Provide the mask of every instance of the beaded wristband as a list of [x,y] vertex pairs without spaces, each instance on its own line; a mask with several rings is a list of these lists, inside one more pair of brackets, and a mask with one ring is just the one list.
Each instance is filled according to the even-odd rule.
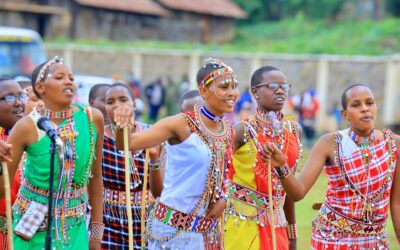
[[288,166],[286,165],[282,166],[284,167],[279,167],[275,168],[277,174],[280,179],[284,179],[288,177],[290,173],[290,170]]
[[287,230],[288,238],[288,239],[293,240],[297,239],[297,235],[296,224],[288,224]]
[[155,162],[149,161],[149,164],[148,165],[150,170],[156,170],[160,169],[160,160],[158,160]]
[[104,223],[96,222],[91,222],[90,225],[90,240],[94,240],[101,241],[103,237],[104,227],[105,229],[105,225]]

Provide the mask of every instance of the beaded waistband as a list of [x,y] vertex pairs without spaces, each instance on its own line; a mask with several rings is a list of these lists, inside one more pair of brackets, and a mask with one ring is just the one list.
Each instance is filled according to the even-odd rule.
[[[80,217],[85,215],[86,214],[87,206],[86,202],[76,206],[70,207],[65,209],[65,217],[69,218],[70,217]],[[31,202],[31,200],[29,200],[21,195],[19,195],[16,200],[13,206],[13,211],[18,211],[22,213],[27,210]],[[59,208],[55,207],[53,211],[53,216],[58,217],[60,217],[64,210],[63,208]],[[46,213],[46,217],[48,216]]]
[[371,223],[371,224],[358,221],[347,217],[334,210],[325,202],[319,211],[319,216],[327,222],[340,230],[355,234],[364,235],[378,235],[384,233],[385,227],[386,222],[378,223]]
[[[270,205],[268,195],[254,190],[236,183],[232,181],[228,181],[228,196],[231,198],[247,204],[256,208],[264,210],[269,210]],[[285,197],[274,197],[273,201],[274,205],[274,210],[282,209],[279,204],[284,204]]]
[[196,216],[179,211],[164,204],[160,202],[157,202],[155,207],[152,211],[152,215],[157,219],[163,223],[178,229],[190,232],[194,232],[203,233],[210,232],[215,230],[218,223],[219,219],[200,217],[202,216]]
[[[53,198],[56,199],[58,195],[58,197],[63,197],[70,199],[76,198],[80,198],[85,194],[87,194],[87,188],[85,185],[85,187],[78,189],[73,189],[68,191],[70,192],[66,193],[67,192],[54,192],[53,194]],[[27,190],[43,197],[48,197],[49,192],[45,189],[36,187],[31,184],[24,178],[22,178],[21,183],[21,189],[25,189]],[[67,193],[69,197],[64,197],[66,196]]]
[[[126,203],[126,192],[124,191],[110,189],[104,188],[103,195],[103,202],[106,202],[111,203],[115,205],[125,205]],[[135,205],[136,206],[141,204],[142,200],[142,191],[138,191],[134,192],[131,192],[131,205]],[[150,191],[151,190],[147,190],[146,197],[146,203],[153,202],[154,202],[154,199]]]

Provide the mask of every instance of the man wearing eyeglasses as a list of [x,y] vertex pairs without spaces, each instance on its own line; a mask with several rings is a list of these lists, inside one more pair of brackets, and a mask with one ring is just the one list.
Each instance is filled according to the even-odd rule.
[[[8,135],[13,126],[17,123],[18,120],[24,116],[25,105],[30,97],[23,91],[17,82],[9,78],[0,77],[0,149],[0,162],[7,162],[11,161],[11,154],[10,156],[11,145],[6,143]],[[5,247],[1,249],[7,249],[7,237],[5,207],[5,198],[0,200],[0,245]],[[13,203],[16,197],[16,195],[20,186],[20,172],[17,171],[14,178],[11,189],[11,202]],[[0,176],[2,173],[2,167],[0,164]]]

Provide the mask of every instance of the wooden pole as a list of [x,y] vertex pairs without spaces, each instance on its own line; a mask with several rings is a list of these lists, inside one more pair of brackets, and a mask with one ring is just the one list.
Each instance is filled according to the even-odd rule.
[[130,183],[130,168],[129,159],[130,155],[129,155],[128,134],[128,128],[126,125],[123,129],[124,144],[125,172],[125,182],[126,204],[126,208],[128,220],[128,232],[129,246],[129,250],[133,250],[133,231],[132,212],[131,201],[130,188],[131,184]]
[[144,249],[145,249],[146,240],[145,235],[145,228],[146,214],[146,210],[147,190],[148,169],[149,159],[149,149],[146,149],[145,154],[144,176],[143,185],[142,195],[141,204],[141,248]]
[[270,224],[272,239],[272,244],[273,250],[276,250],[276,237],[275,230],[274,215],[273,204],[274,204],[272,192],[272,168],[271,159],[269,159],[268,164],[268,191],[269,201],[270,207],[269,205],[270,217]]
[[6,210],[7,230],[8,250],[13,250],[13,235],[12,224],[11,195],[9,176],[7,163],[6,162],[2,162],[3,175],[4,183],[5,194]]

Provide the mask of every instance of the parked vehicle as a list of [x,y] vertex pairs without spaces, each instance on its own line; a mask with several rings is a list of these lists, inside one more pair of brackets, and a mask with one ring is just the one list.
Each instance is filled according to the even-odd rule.
[[83,75],[75,74],[74,77],[74,82],[77,86],[77,93],[75,96],[75,100],[73,101],[80,103],[88,104],[88,97],[90,89],[95,85],[100,83],[111,84],[115,81],[111,78],[103,77],[99,76],[95,76]]
[[23,76],[29,77],[34,69],[37,65],[46,61],[46,54],[44,48],[42,39],[38,33],[29,29],[9,27],[0,26],[0,75],[12,77]]

